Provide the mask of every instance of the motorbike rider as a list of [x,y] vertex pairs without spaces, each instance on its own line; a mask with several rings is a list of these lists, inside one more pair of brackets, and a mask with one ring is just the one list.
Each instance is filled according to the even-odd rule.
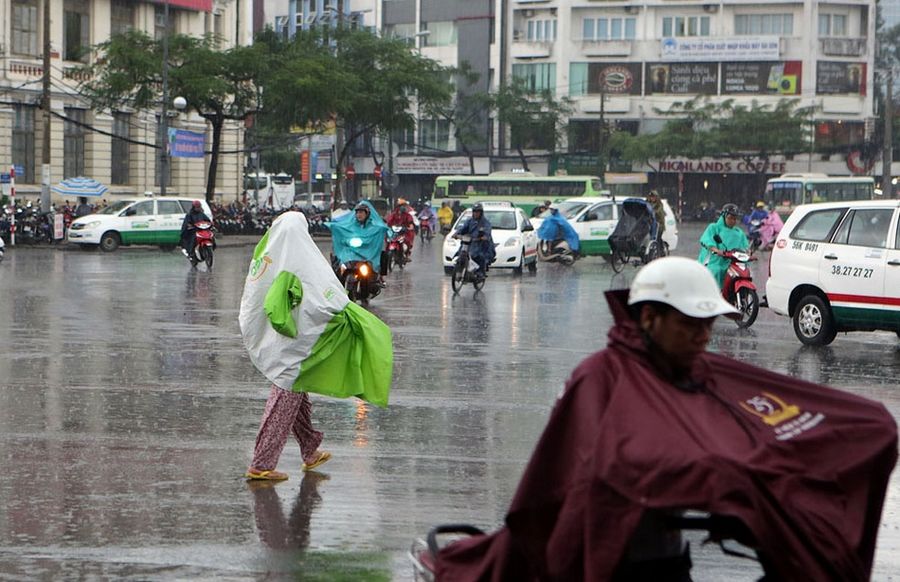
[[[337,264],[346,264],[351,261],[368,260],[379,277],[385,273],[381,273],[383,241],[385,236],[389,229],[370,202],[364,200],[359,202],[354,208],[354,219],[326,222],[324,226],[331,231],[333,250]],[[351,242],[358,242],[358,245],[351,245]]]
[[657,243],[660,250],[664,249],[663,242],[663,235],[666,225],[666,215],[664,206],[657,191],[654,189],[647,194],[647,201],[649,202],[653,209],[657,224]]
[[[737,227],[740,215],[737,204],[729,203],[724,205],[717,221],[708,225],[700,239],[701,249],[698,258],[699,263],[705,264],[715,278],[721,288],[724,283],[725,275],[731,261],[723,256],[725,250],[734,250],[745,251],[750,245],[748,238],[742,229]],[[716,242],[715,236],[720,236],[721,243]]]
[[437,213],[438,220],[442,233],[446,234],[450,230],[454,216],[454,213],[447,202],[443,202]]
[[184,218],[181,229],[181,245],[183,254],[187,257],[193,252],[196,236],[196,224],[199,222],[211,222],[210,218],[205,214],[200,200],[194,200],[191,208]]
[[426,224],[433,234],[436,220],[436,216],[430,204],[425,202],[418,214],[418,218],[421,228]]
[[548,208],[550,212],[549,216],[544,219],[537,231],[537,235],[540,240],[550,242],[550,248],[552,253],[563,253],[570,251],[577,257],[580,250],[580,241],[577,233],[565,217],[559,214],[559,206],[552,202]]
[[406,254],[409,259],[415,238],[415,226],[413,218],[409,211],[408,203],[405,199],[400,198],[397,205],[390,214],[387,219],[387,225],[391,227],[395,226],[399,226],[405,229],[403,233]]
[[550,200],[545,200],[545,201],[535,206],[535,207],[532,211],[530,217],[534,218],[538,217],[548,209],[551,207],[552,203]]
[[[487,535],[477,533],[440,548],[433,560],[436,580],[591,580],[619,582],[689,582],[691,561],[677,522],[682,508],[702,509],[711,515],[709,534],[737,540],[755,550],[768,580],[866,580],[871,569],[881,505],[896,457],[897,425],[883,405],[846,392],[804,382],[707,351],[716,317],[736,315],[735,309],[722,298],[710,273],[694,260],[665,256],[639,270],[629,290],[608,291],[605,295],[615,320],[607,348],[587,358],[572,373],[533,452],[500,529]],[[863,431],[859,417],[875,425],[875,442],[853,442],[843,431]],[[787,437],[788,431],[813,416],[819,422]],[[848,472],[860,476],[859,483],[846,478]]]
[[492,229],[490,222],[484,215],[483,204],[475,203],[472,207],[471,217],[458,227],[454,234],[454,238],[467,235],[472,237],[469,249],[469,257],[479,265],[474,277],[478,278],[485,278],[488,267],[496,257],[496,253],[491,233]]

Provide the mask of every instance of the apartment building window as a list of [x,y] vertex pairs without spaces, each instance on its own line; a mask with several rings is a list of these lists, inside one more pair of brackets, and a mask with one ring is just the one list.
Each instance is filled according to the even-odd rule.
[[85,129],[83,125],[85,118],[85,110],[76,108],[66,107],[65,112],[66,120],[64,126],[64,178],[83,176],[85,172]]
[[450,124],[448,120],[432,119],[422,119],[419,124],[419,130],[420,146],[426,153],[431,152],[448,152],[450,148]]
[[396,148],[401,152],[412,152],[415,148],[415,143],[414,130],[411,128],[394,130],[391,134],[391,138]]
[[402,40],[411,46],[415,45],[416,33],[416,27],[415,23],[399,23],[395,24],[387,25],[384,28],[384,36],[390,38],[394,38]]
[[131,30],[134,26],[134,19],[135,15],[134,6],[131,2],[124,0],[114,0],[111,4],[111,14],[110,31],[112,35],[121,34]]
[[75,61],[87,62],[90,54],[90,10],[88,0],[64,0],[64,60]]
[[847,15],[843,14],[833,14],[825,13],[819,15],[819,37],[843,37],[848,36],[848,30]]
[[423,45],[429,47],[457,45],[457,27],[455,21],[434,21],[432,22],[422,22],[421,26],[422,28],[421,32],[426,32],[429,34],[423,35]]
[[127,140],[130,136],[130,132],[131,114],[120,112],[116,112],[113,116],[113,132],[116,137],[112,138],[111,180],[112,184],[128,184],[130,176],[129,170],[130,166],[130,144]]
[[34,183],[35,157],[35,106],[16,104],[14,108],[14,118],[12,136],[12,163],[24,169],[24,174],[16,178],[23,183]]
[[11,44],[11,51],[15,54],[34,56],[38,54],[38,30],[37,19],[38,15],[37,0],[13,0],[12,5]]
[[548,19],[544,20],[528,20],[526,38],[529,42],[552,42],[556,40],[557,32],[557,21],[554,19]]
[[528,89],[532,91],[539,91],[546,90],[555,91],[556,75],[556,67],[555,63],[530,63],[526,64],[512,64],[512,75],[517,78],[524,80]]
[[710,17],[706,16],[674,16],[670,17],[663,17],[663,37],[682,37],[709,36],[710,32]]
[[793,34],[793,14],[739,14],[735,16],[735,34],[740,35],[768,35],[789,36]]
[[635,38],[636,34],[636,18],[584,18],[583,23],[582,40],[630,40]]

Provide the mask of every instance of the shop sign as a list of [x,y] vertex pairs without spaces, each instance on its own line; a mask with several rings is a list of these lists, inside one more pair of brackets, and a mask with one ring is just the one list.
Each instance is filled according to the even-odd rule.
[[588,94],[621,94],[640,95],[642,90],[642,65],[638,63],[590,63],[588,67]]
[[394,174],[470,174],[470,169],[469,160],[465,157],[450,157],[446,158],[426,157],[417,156],[419,157],[399,157],[394,160]]
[[722,83],[721,90],[722,94],[787,95],[797,95],[801,93],[802,61],[785,61],[781,62],[746,62],[722,63]]
[[866,95],[866,63],[819,61],[817,65],[816,78],[816,94],[847,94]]
[[647,63],[647,81],[646,94],[696,94],[715,95],[718,89],[718,63]]
[[663,61],[742,61],[777,60],[780,55],[780,37],[746,37],[742,36],[731,38],[704,38],[700,37],[680,38],[662,38],[661,43],[661,56]]
[[[754,174],[763,170],[766,163],[762,161],[712,160],[676,160],[661,161],[658,166],[660,172],[669,173],[709,173]],[[769,162],[765,173],[772,174],[784,174],[786,170],[786,162]]]

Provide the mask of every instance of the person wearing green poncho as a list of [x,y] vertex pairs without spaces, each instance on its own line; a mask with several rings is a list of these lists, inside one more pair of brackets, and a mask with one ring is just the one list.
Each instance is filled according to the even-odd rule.
[[[725,204],[718,220],[707,227],[700,239],[701,248],[698,261],[706,265],[716,279],[721,289],[723,285],[726,272],[731,263],[729,259],[723,257],[722,253],[727,250],[739,250],[743,251],[749,248],[750,244],[745,234],[741,228],[736,227],[739,217],[738,207],[734,204]],[[718,234],[721,242],[714,240]]]
[[242,334],[251,362],[273,383],[257,437],[252,462],[245,476],[249,479],[284,480],[287,474],[274,470],[289,434],[293,433],[301,448],[304,470],[315,468],[329,459],[331,454],[319,449],[324,435],[312,427],[309,391],[340,398],[353,396],[383,407],[387,407],[392,371],[393,356],[390,329],[375,316],[349,300],[327,261],[309,235],[306,218],[300,212],[287,212],[278,217],[256,247],[245,284],[239,319]]

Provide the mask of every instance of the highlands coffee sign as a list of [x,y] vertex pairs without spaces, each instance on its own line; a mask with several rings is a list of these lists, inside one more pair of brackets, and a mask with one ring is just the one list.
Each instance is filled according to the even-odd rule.
[[763,161],[725,160],[683,160],[673,159],[659,162],[659,171],[667,173],[709,173],[754,174],[764,171],[769,174],[782,174],[786,172],[786,162],[769,162],[767,168]]

